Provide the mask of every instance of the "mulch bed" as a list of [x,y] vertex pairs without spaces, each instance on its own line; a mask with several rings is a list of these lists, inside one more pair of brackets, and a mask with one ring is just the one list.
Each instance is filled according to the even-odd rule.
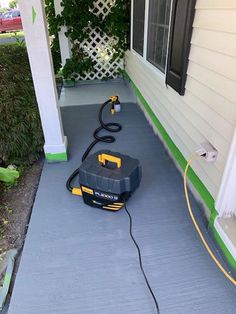
[[26,169],[15,186],[13,186],[10,188],[1,188],[0,193],[0,254],[10,249],[15,248],[19,250],[23,245],[31,212],[40,177],[43,164],[43,158],[42,158]]
[[32,209],[39,182],[40,177],[44,161],[41,157],[38,161],[26,169],[18,181],[18,183],[10,188],[6,188],[1,185],[0,188],[0,254],[14,248],[18,250],[18,256],[15,263],[15,267],[8,297],[4,309],[0,313],[5,314],[7,313],[8,308],[14,283],[18,267],[22,249],[25,239]]

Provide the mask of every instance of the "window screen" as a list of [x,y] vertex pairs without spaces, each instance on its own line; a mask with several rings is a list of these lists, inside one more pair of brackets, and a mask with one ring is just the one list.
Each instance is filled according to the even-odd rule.
[[143,55],[143,51],[144,33],[144,26],[145,6],[145,0],[134,0],[133,3],[133,49],[141,55]]
[[168,34],[169,30],[170,14],[171,0],[149,0],[149,10],[148,31],[147,54],[147,60],[163,72],[165,72],[166,63],[167,47]]
[[12,17],[20,17],[20,11],[13,11],[12,13]]

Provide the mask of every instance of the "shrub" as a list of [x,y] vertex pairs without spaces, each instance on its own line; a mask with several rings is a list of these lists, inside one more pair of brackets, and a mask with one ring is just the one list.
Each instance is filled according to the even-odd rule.
[[26,48],[15,43],[14,45],[1,45],[0,48],[0,129],[0,159],[2,159],[5,164],[13,163],[18,165],[31,163],[37,159],[43,147],[43,137],[39,114],[31,74]]
[[17,0],[13,0],[9,2],[9,8],[14,9],[17,7],[18,1]]
[[48,27],[50,38],[50,43],[52,55],[55,75],[56,73],[57,75],[62,66],[61,61],[61,55],[59,41],[58,31],[56,26],[53,22],[55,19],[55,10],[54,1],[50,0],[45,0],[45,9],[48,22]]
[[0,15],[5,13],[9,10],[7,8],[0,8]]

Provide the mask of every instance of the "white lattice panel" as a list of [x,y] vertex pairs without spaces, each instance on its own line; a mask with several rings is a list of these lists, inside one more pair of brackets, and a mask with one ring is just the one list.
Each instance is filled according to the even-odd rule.
[[[123,60],[118,59],[111,61],[112,57],[115,52],[112,46],[118,41],[114,36],[110,37],[105,34],[101,36],[99,28],[93,29],[88,27],[89,37],[87,40],[82,43],[83,48],[92,59],[95,64],[93,72],[83,75],[85,76],[78,78],[84,80],[90,80],[108,78],[106,77],[117,78],[117,71],[123,68]],[[95,0],[94,5],[93,13],[104,18],[110,11],[116,0]]]

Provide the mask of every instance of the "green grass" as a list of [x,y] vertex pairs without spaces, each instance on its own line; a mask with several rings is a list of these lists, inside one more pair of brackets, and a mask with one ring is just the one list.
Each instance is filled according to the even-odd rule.
[[24,32],[22,31],[18,31],[16,32],[3,33],[1,34],[0,32],[0,39],[3,38],[7,38],[16,37],[17,35],[17,37],[21,36],[20,37],[24,36]]

